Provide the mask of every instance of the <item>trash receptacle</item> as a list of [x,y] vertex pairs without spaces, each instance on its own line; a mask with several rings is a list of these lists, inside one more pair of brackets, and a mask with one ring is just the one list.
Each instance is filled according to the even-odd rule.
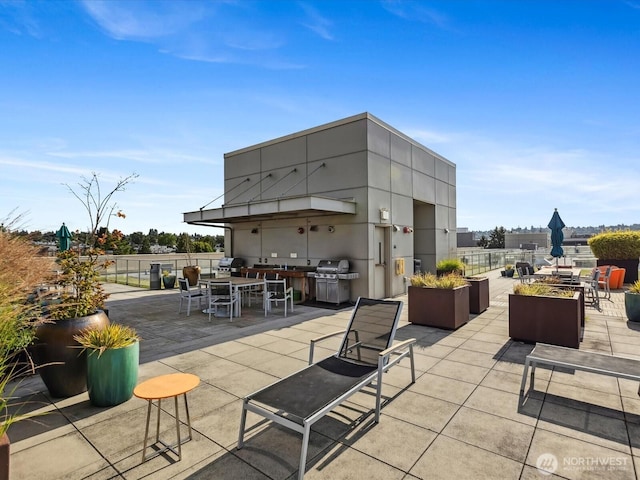
[[161,269],[160,263],[150,263],[150,289],[155,290],[161,290],[161,273],[160,269]]

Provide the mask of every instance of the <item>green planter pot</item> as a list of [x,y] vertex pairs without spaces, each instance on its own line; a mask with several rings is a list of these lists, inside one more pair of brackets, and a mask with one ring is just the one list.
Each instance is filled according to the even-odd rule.
[[625,292],[625,307],[626,315],[629,321],[640,322],[640,294],[628,292]]
[[162,279],[165,289],[172,289],[175,287],[176,277],[175,275],[166,275],[168,276],[163,276]]
[[97,350],[87,352],[87,388],[91,403],[96,406],[102,407],[118,405],[130,399],[137,383],[139,359],[139,341],[129,346],[115,349],[107,349],[99,356]]

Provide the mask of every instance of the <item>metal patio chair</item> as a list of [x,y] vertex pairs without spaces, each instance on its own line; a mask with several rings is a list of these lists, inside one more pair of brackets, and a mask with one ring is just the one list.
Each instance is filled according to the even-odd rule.
[[209,316],[209,322],[213,313],[216,316],[218,307],[224,307],[228,308],[230,322],[232,320],[235,308],[239,301],[239,295],[231,282],[210,282],[208,286],[208,307],[207,312]]
[[[354,309],[347,330],[329,334],[311,341],[309,360],[309,366],[244,398],[240,426],[238,449],[244,447],[244,440],[247,410],[255,413],[278,424],[302,434],[302,442],[298,475],[298,479],[303,480],[311,426],[352,395],[369,385],[376,387],[375,423],[379,421],[381,404],[382,374],[408,355],[411,366],[411,383],[415,382],[413,351],[414,338],[392,345],[402,308],[402,302],[359,298]],[[344,333],[341,345],[337,353],[316,363],[312,363],[315,343]]]
[[267,316],[272,304],[275,304],[277,308],[279,302],[284,302],[284,316],[287,317],[287,302],[290,301],[290,311],[293,311],[293,287],[287,287],[286,279],[273,280],[265,279],[263,289],[265,317]]
[[180,315],[184,299],[187,301],[187,316],[190,316],[191,305],[192,299],[198,299],[199,305],[201,307],[201,301],[205,299],[205,295],[201,288],[190,288],[189,282],[187,278],[178,278],[180,298],[179,313]]

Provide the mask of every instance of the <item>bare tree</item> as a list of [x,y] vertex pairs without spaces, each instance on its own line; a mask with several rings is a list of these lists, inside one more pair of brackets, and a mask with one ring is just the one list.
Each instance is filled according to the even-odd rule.
[[113,195],[117,192],[124,191],[127,185],[135,180],[139,175],[134,173],[124,178],[119,179],[114,188],[103,197],[97,173],[93,172],[90,178],[82,177],[82,182],[78,183],[79,190],[76,190],[68,184],[64,184],[73,195],[82,203],[89,215],[90,221],[90,226],[85,243],[90,246],[94,245],[98,235],[98,231],[102,222],[106,220],[106,224],[104,227],[108,230],[109,222],[112,216],[124,217],[126,215],[119,210],[115,213],[117,206],[116,202],[111,202]]

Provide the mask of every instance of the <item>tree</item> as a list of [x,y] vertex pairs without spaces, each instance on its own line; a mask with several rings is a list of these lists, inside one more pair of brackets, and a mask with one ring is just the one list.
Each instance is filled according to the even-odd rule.
[[503,227],[496,227],[490,234],[489,240],[488,241],[487,248],[497,249],[501,249],[505,248],[505,237],[506,229]]
[[478,247],[487,248],[488,244],[488,241],[485,235],[483,234],[480,239],[479,241],[478,239],[477,245]]
[[157,241],[158,245],[167,246],[171,247],[176,245],[177,239],[177,235],[172,233],[161,232],[157,237]]
[[188,233],[183,233],[178,236],[176,243],[176,251],[179,253],[185,253],[193,251],[190,237]]
[[213,248],[211,244],[208,242],[200,240],[201,241],[196,241],[192,243],[192,250],[193,252],[198,253],[213,252]]
[[145,235],[141,232],[132,232],[128,237],[130,242],[133,246],[137,246],[140,247],[145,239]]
[[152,245],[158,244],[158,230],[156,229],[150,229],[148,234],[149,240]]
[[[111,203],[113,195],[117,192],[124,191],[127,185],[139,176],[135,173],[123,178],[119,179],[114,188],[103,197],[97,173],[93,172],[90,178],[82,177],[82,181],[78,183],[79,188],[79,192],[75,190],[68,184],[64,184],[67,188],[83,205],[89,215],[90,223],[89,229],[86,235],[85,242],[87,245],[94,246],[98,237],[98,229],[103,228],[108,232],[110,217],[115,216],[125,219],[125,214],[119,210],[114,213],[117,207],[117,203]],[[106,221],[105,225],[101,224]]]
[[142,242],[141,247],[139,251],[140,254],[149,254],[151,253],[150,242],[148,237],[144,237],[143,241]]

